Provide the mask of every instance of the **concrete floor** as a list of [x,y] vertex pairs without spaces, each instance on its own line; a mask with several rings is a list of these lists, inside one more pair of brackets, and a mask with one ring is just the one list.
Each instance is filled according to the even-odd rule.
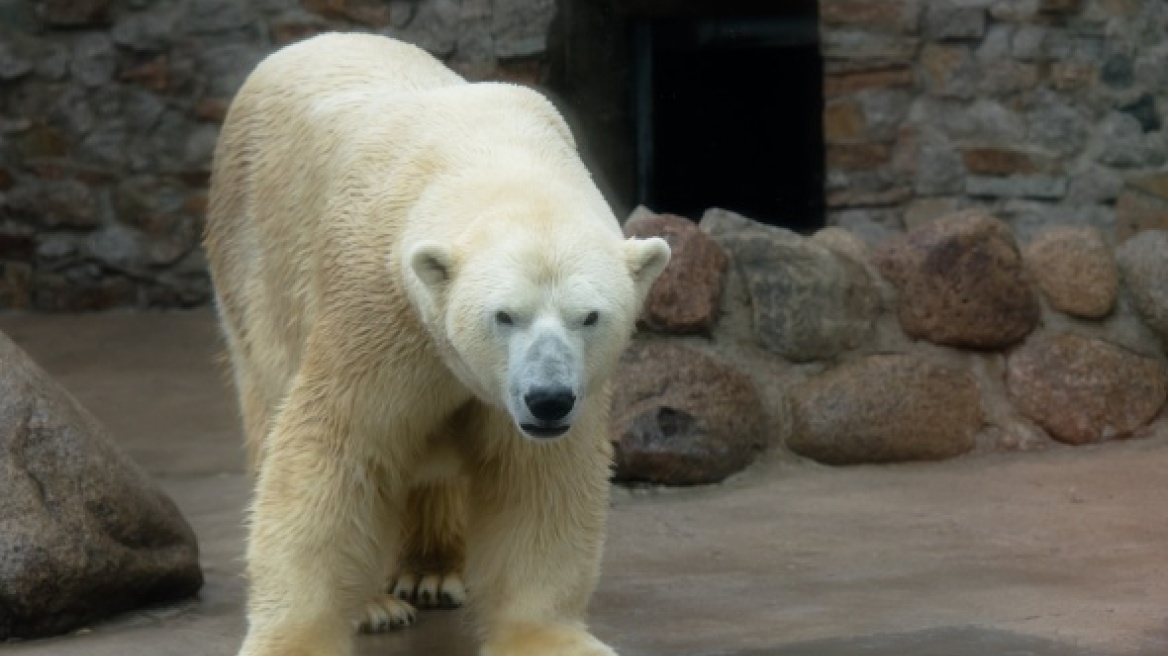
[[[604,573],[591,610],[594,631],[626,656],[1164,656],[1168,651],[1168,436],[1168,425],[1147,438],[1095,447],[1055,448],[1042,453],[976,457],[937,464],[831,469],[772,457],[723,486],[681,491],[617,491]],[[234,407],[216,362],[216,335],[210,312],[68,316],[0,315],[0,327],[101,418],[134,458],[157,476],[199,534],[207,583],[197,601],[133,613],[64,638],[0,646],[0,651],[26,655],[233,655],[244,631],[241,512],[250,488],[242,466]],[[423,613],[417,626],[389,636],[360,638],[360,654],[474,655],[460,611]]]

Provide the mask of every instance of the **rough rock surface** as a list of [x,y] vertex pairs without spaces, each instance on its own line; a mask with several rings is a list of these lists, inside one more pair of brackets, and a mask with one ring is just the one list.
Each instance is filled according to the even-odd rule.
[[641,322],[651,330],[675,334],[708,333],[716,323],[728,259],[721,246],[704,233],[691,221],[682,217],[666,215],[633,216],[624,226],[625,235],[632,237],[662,237],[669,243],[672,253],[670,263],[655,282],[643,308]]
[[1044,231],[1026,248],[1024,256],[1030,271],[1053,308],[1070,315],[1085,318],[1101,318],[1110,313],[1115,304],[1119,283],[1115,258],[1099,231],[1092,227],[1077,227],[1063,226]]
[[1168,398],[1168,375],[1162,362],[1135,354],[1103,341],[1067,333],[1037,336],[1011,354],[1008,361],[1007,381],[1010,394],[1019,410],[1046,429],[1052,437],[1066,443],[1078,445],[1127,436],[1153,419]]
[[988,349],[1005,347],[1020,340],[1033,329],[1039,319],[1039,307],[1036,296],[1027,278],[1016,242],[1006,226],[998,220],[977,211],[955,213],[921,225],[903,237],[880,248],[874,256],[876,267],[899,289],[898,316],[905,333],[942,345]]
[[974,438],[982,423],[980,395],[973,378],[968,372],[913,355],[898,354],[869,356],[837,367],[804,382],[792,391],[793,429],[787,445],[796,453],[827,464],[838,465],[944,459],[962,454],[973,448]]
[[203,583],[195,536],[176,508],[143,471],[118,450],[95,419],[4,335],[0,335],[0,640],[13,637],[30,638],[62,633],[104,616],[146,604],[193,596]]
[[795,363],[830,358],[861,344],[869,335],[880,306],[879,292],[862,264],[817,242],[790,231],[761,224],[723,210],[711,210],[702,218],[701,227],[726,249],[747,284],[750,294],[756,334],[763,345]]
[[1146,324],[1154,330],[1164,340],[1168,341],[1168,230],[1149,230],[1138,234],[1124,243],[1118,250],[1116,255],[1124,283],[1129,291],[1137,311]]
[[686,485],[716,483],[747,466],[764,444],[762,412],[758,395],[748,378],[725,364],[691,349],[663,342],[647,343],[635,342],[624,355],[615,380],[612,419],[616,466],[614,476],[616,480],[672,485]]

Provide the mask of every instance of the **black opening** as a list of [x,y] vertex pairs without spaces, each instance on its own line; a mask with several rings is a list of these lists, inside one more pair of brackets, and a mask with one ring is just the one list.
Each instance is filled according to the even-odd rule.
[[757,220],[803,232],[824,226],[824,153],[822,123],[822,60],[818,50],[815,2],[803,14],[777,17],[640,19],[634,24],[633,53],[635,63],[633,104],[636,127],[637,200],[657,211],[697,218],[709,207],[727,208]]

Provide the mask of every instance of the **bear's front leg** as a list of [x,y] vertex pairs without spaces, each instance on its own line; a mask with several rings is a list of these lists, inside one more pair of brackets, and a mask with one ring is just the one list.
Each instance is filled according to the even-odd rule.
[[483,459],[494,466],[478,467],[471,484],[466,576],[469,599],[485,638],[480,656],[616,656],[614,651],[586,631],[584,613],[598,576],[608,508],[610,448],[606,435],[599,427],[605,424],[602,412],[557,441],[538,443],[518,435],[506,415],[495,417],[483,442],[491,453]]
[[363,442],[345,415],[334,411],[318,394],[302,394],[294,390],[268,438],[253,503],[247,556],[250,585],[248,605],[249,630],[239,656],[345,656],[352,652],[353,621],[377,586],[386,536],[381,535],[379,517],[393,509],[386,508],[385,489],[375,479],[375,467],[360,446]]

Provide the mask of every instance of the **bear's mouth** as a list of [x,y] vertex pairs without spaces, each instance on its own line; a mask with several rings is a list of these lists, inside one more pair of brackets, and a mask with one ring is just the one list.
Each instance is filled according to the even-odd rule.
[[532,437],[547,439],[559,437],[566,433],[570,427],[569,425],[541,425],[525,423],[520,425],[522,431]]

